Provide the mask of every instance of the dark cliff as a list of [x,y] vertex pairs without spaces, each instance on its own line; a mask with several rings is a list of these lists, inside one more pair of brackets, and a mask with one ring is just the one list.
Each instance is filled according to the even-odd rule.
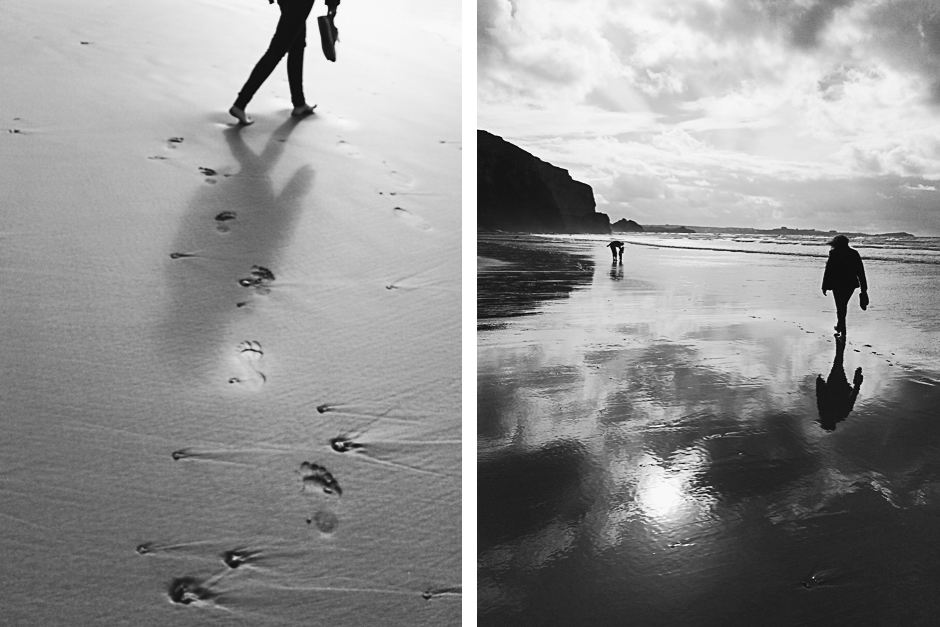
[[605,214],[596,212],[593,191],[589,185],[573,180],[566,170],[547,163],[499,137],[478,129],[478,192],[477,205],[478,229],[549,233],[587,233],[610,234],[609,217]]

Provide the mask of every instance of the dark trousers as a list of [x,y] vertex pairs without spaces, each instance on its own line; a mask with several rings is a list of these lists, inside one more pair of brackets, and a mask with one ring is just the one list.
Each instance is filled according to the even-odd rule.
[[255,66],[234,104],[243,110],[283,57],[287,55],[287,70],[292,103],[295,108],[306,104],[303,92],[302,79],[306,29],[306,21],[315,0],[277,0],[281,15],[268,49]]
[[837,316],[837,329],[844,334],[846,331],[846,322],[847,306],[849,301],[855,290],[854,287],[850,289],[834,289],[833,294],[836,306]]

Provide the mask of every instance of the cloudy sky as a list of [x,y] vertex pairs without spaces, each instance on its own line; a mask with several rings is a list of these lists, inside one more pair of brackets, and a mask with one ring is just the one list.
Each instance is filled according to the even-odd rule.
[[880,232],[904,230],[919,235],[940,235],[940,0],[478,0],[478,127],[501,136],[592,185],[599,207],[613,221],[626,217],[644,224],[810,228]]

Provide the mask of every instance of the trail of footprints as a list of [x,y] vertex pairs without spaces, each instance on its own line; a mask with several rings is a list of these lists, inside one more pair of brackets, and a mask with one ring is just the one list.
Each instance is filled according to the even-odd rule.
[[[889,357],[874,350],[871,344],[864,344],[863,348],[869,349],[871,354],[884,359],[887,364],[892,367],[897,366],[906,369],[911,369],[910,366],[899,363],[897,359],[891,359],[891,357],[896,357],[896,354],[892,352]],[[787,321],[795,325],[801,330],[809,334],[815,334],[820,332],[805,329],[799,322]],[[747,316],[754,319],[762,319],[760,316],[751,315]],[[862,353],[861,349],[857,348],[853,348],[852,350],[857,353]],[[773,320],[777,321],[777,318],[772,318]]]
[[[221,596],[217,589],[219,582],[244,566],[250,566],[261,561],[264,556],[264,551],[241,546],[227,550],[218,555],[224,567],[213,574],[201,578],[191,575],[174,578],[168,585],[166,593],[170,601],[175,604],[200,606],[218,604]],[[322,537],[329,538],[336,532],[340,524],[339,518],[331,506],[332,500],[342,498],[344,492],[339,480],[326,466],[316,461],[303,461],[296,472],[300,478],[300,492],[303,497],[316,503],[312,513],[305,519],[305,523],[318,531]],[[160,545],[153,542],[146,542],[136,546],[136,552],[143,556],[181,552],[190,552],[199,545],[210,545],[210,542]],[[353,434],[341,434],[328,440],[329,447],[334,453],[347,454],[366,451],[366,445],[356,440]],[[200,460],[222,462],[227,460],[217,452],[201,452],[191,449],[181,449],[171,453],[174,460]],[[452,597],[458,598],[462,595],[461,586],[429,588],[417,593],[427,601]],[[363,456],[366,461],[377,463],[385,463],[420,472],[431,472],[425,470]],[[317,408],[320,414],[341,410],[338,406],[324,404]],[[459,444],[459,441],[442,441],[412,442],[402,441],[409,444]],[[363,590],[367,592],[379,592],[399,594],[413,594],[406,591],[390,590]],[[372,417],[372,423],[385,418],[384,414]],[[348,591],[348,589],[327,587],[322,590]],[[245,351],[254,351],[255,347],[246,342]]]
[[[407,195],[434,195],[435,192],[411,191],[415,184],[415,180],[410,176],[404,173],[394,170],[390,170],[387,175],[391,182],[400,188],[398,191],[378,191],[379,195],[385,195],[386,193],[390,196]],[[392,207],[392,214],[404,224],[412,228],[422,231],[432,231],[433,229],[425,219],[406,208],[399,206]]]
[[[225,551],[219,556],[224,566],[221,571],[204,578],[189,575],[178,577],[169,582],[166,592],[170,602],[182,605],[202,605],[214,603],[220,595],[214,589],[222,578],[246,564],[250,565],[259,559],[262,552],[241,547]],[[342,497],[343,489],[339,481],[327,467],[314,461],[303,461],[299,468],[301,494],[308,499],[320,499],[313,511],[304,522],[316,529],[325,537],[333,536],[340,524],[340,520],[330,506],[329,499]],[[259,341],[245,340],[235,348],[235,365],[241,371],[228,379],[229,385],[258,390],[268,379],[260,368],[264,352]],[[275,277],[272,271],[264,266],[254,265],[245,277],[237,281],[241,286],[262,295],[268,294]],[[365,445],[355,441],[350,435],[341,435],[329,440],[330,449],[337,453],[365,452]],[[217,453],[201,453],[188,447],[171,452],[173,461],[192,460],[225,461],[224,456]],[[143,556],[186,548],[192,548],[193,544],[159,545],[146,541],[136,547],[136,552]],[[217,232],[227,234],[237,222],[237,214],[233,211],[222,211],[214,217]],[[431,588],[420,593],[425,600],[461,594],[461,587]],[[394,207],[394,213],[410,225],[423,230],[431,229],[422,219],[399,207]],[[205,182],[215,184],[220,173],[213,168],[199,167],[200,173],[207,177]],[[421,472],[430,472],[417,468],[364,456],[365,460]],[[408,187],[412,184],[410,177],[393,171],[390,176],[396,183]],[[196,252],[173,252],[170,259],[182,259],[200,257]],[[175,149],[185,141],[183,137],[172,137],[167,140],[167,148]],[[342,149],[352,156],[358,156],[356,148],[340,141]],[[316,408],[320,414],[336,410],[332,404],[322,404]],[[164,155],[148,157],[153,160],[166,160]],[[247,302],[237,302],[236,307],[243,307]],[[373,420],[384,418],[380,415]]]

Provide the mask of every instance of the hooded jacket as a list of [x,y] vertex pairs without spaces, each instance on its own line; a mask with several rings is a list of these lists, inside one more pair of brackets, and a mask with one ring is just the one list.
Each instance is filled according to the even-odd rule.
[[822,286],[822,290],[851,290],[860,287],[862,292],[867,292],[867,282],[862,261],[858,252],[848,246],[838,246],[830,250],[825,270]]

